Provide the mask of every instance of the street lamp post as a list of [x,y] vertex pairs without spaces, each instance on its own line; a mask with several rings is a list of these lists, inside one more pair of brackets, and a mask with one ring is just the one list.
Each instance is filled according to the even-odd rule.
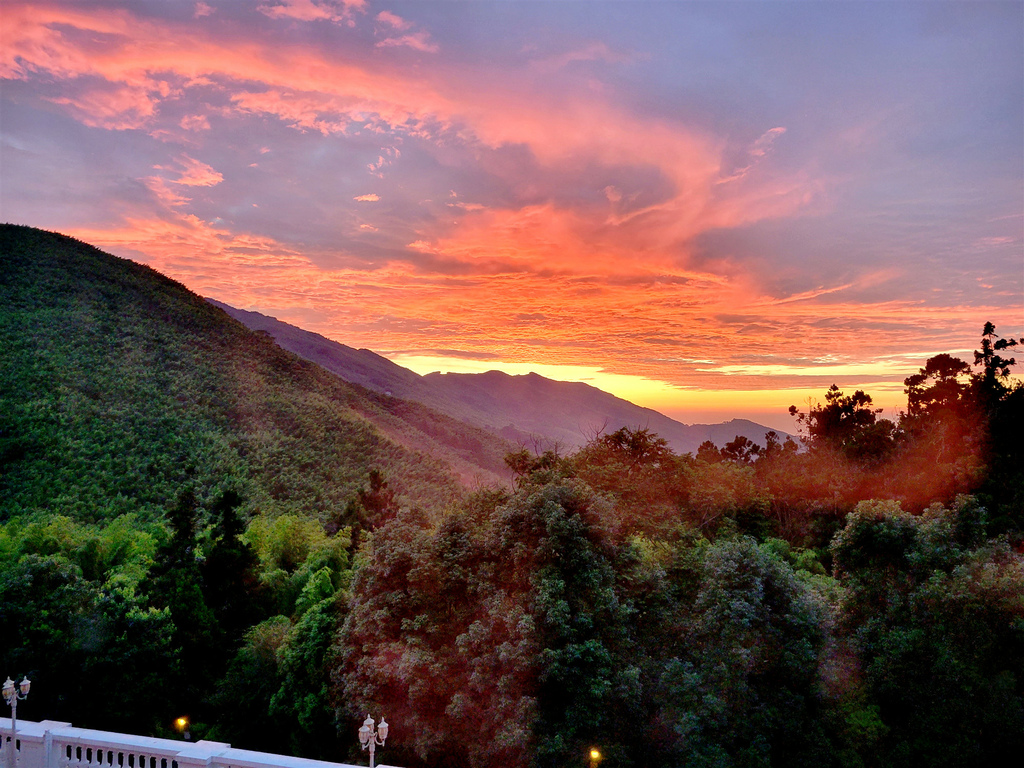
[[374,725],[374,720],[368,715],[358,732],[362,749],[369,749],[369,764],[370,768],[374,768],[375,764],[374,760],[375,746],[383,746],[388,734],[389,725],[383,717],[375,730]]
[[11,708],[11,730],[10,747],[8,757],[8,768],[16,768],[17,764],[16,760],[17,740],[16,730],[17,726],[17,702],[26,698],[29,692],[31,683],[26,675],[17,687],[11,678],[7,678],[2,687],[2,694],[7,703]]

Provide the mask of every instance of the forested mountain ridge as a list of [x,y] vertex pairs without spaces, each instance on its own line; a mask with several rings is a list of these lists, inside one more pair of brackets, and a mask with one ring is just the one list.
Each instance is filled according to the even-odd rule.
[[502,458],[508,446],[493,436],[418,405],[386,397],[345,382],[282,349],[264,335],[252,332],[180,285],[144,266],[116,258],[67,237],[7,224],[0,231],[0,462],[3,468],[0,518],[39,511],[93,521],[133,511],[148,519],[159,518],[186,482],[205,500],[230,487],[241,495],[246,509],[271,514],[290,512],[316,517],[344,508],[374,469],[386,476],[399,501],[437,508],[461,493],[458,479],[492,481],[504,473]]
[[[249,327],[270,333],[282,347],[316,363],[345,379],[376,391],[419,402],[455,418],[493,431],[514,442],[571,451],[582,447],[597,434],[614,432],[624,427],[649,429],[665,439],[676,453],[694,452],[708,439],[720,447],[740,435],[763,445],[768,428],[747,420],[737,419],[719,424],[683,424],[652,409],[640,406],[583,383],[553,381],[537,374],[511,375],[496,371],[477,374],[433,373],[421,376],[367,349],[356,349],[257,312],[242,310],[209,300]],[[789,436],[780,432],[779,440]]]

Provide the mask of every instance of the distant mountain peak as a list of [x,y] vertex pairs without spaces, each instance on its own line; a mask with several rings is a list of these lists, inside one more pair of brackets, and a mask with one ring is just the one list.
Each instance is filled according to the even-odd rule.
[[434,372],[421,376],[367,349],[355,349],[255,312],[238,310],[218,302],[212,302],[251,328],[268,331],[283,348],[317,363],[346,380],[389,395],[421,403],[463,421],[524,444],[555,444],[568,451],[580,447],[598,434],[612,432],[624,427],[650,429],[666,439],[674,451],[694,453],[706,439],[722,447],[740,434],[762,445],[769,428],[745,419],[732,419],[721,424],[685,425],[658,412],[603,391],[586,382],[565,382],[551,379],[533,371],[523,374],[511,374],[495,369],[480,373]]

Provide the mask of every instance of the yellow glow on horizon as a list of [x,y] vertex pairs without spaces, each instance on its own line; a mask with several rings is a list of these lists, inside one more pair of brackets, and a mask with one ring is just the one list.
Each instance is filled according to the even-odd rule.
[[[609,373],[598,367],[510,362],[417,355],[397,355],[391,357],[392,361],[422,375],[433,372],[458,373],[482,373],[498,369],[510,375],[523,375],[532,372],[556,381],[583,382],[641,406],[656,410],[682,423],[709,423],[743,417],[792,434],[798,426],[788,412],[790,404],[805,412],[811,403],[823,402],[828,385],[746,389],[706,389],[677,387],[669,383],[644,377]],[[882,376],[896,374],[909,375],[906,366],[866,364],[808,369],[805,374],[832,378],[847,395],[860,388],[872,396],[874,407],[883,409],[882,418],[895,418],[897,410],[906,406],[906,398],[902,381],[885,381]],[[871,374],[879,376],[877,380],[864,381]]]
[[599,367],[568,365],[505,362],[492,360],[474,360],[436,356],[406,355],[390,356],[392,361],[421,375],[439,371],[445,373],[484,373],[495,369],[511,375],[524,375],[532,372],[556,381],[583,382],[609,393],[638,404],[644,404],[648,401],[659,400],[670,401],[684,390],[667,383],[643,377],[609,373]]
[[740,375],[781,376],[804,376],[845,378],[896,375],[905,377],[911,373],[905,360],[901,359],[893,359],[860,363],[840,363],[832,365],[804,366],[778,365],[726,365],[695,368],[698,372],[715,373],[730,376]]
[[[827,386],[748,390],[691,390],[685,392],[685,400],[681,402],[647,402],[641,403],[683,423],[715,423],[736,418],[745,418],[775,429],[794,434],[799,430],[795,419],[788,414],[788,406],[795,405],[801,412],[806,412],[811,404],[822,404]],[[906,398],[902,383],[886,382],[857,383],[846,386],[841,382],[837,382],[845,394],[851,394],[859,388],[872,396],[873,407],[884,409],[879,418],[895,419],[898,411],[906,407]]]

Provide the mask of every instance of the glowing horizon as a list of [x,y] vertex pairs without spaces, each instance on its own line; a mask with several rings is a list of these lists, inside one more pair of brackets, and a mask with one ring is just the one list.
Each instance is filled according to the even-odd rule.
[[745,417],[792,432],[786,409],[831,386],[868,391],[883,409],[903,406],[902,381],[940,351],[970,358],[986,320],[1003,336],[1020,337],[1024,328],[1024,29],[1019,2],[953,2],[941,4],[785,3],[477,3],[274,0],[253,4],[222,2],[11,2],[5,3],[0,72],[2,115],[0,207],[5,220],[56,230],[158,269],[201,295],[266,314],[420,370],[495,369],[580,380],[692,424],[706,414]]
[[[432,373],[458,373],[479,374],[496,370],[515,376],[535,373],[553,380],[585,383],[634,403],[660,412],[678,421],[689,424],[725,421],[734,418],[746,418],[784,432],[795,434],[798,426],[787,410],[791,404],[806,411],[808,402],[821,402],[825,391],[832,384],[771,389],[719,390],[687,389],[644,377],[609,373],[600,368],[522,363],[509,363],[498,360],[481,360],[398,354],[389,357],[392,361],[421,375]],[[874,406],[883,409],[883,417],[894,418],[899,410],[905,410],[906,400],[902,380],[917,369],[901,374],[899,381],[883,380],[862,382],[848,390],[865,389],[872,396]],[[821,375],[814,374],[814,381],[821,381]]]

